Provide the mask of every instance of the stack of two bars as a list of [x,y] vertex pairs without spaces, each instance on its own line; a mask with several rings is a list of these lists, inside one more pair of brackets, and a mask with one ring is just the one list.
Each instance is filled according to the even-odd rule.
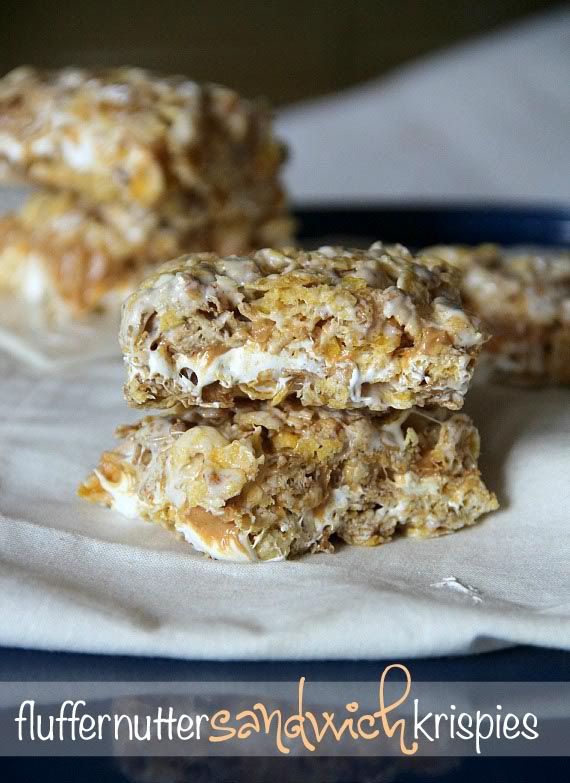
[[182,77],[159,77],[140,69],[122,68],[99,71],[68,69],[50,73],[22,67],[0,79],[0,179],[23,182],[44,188],[31,196],[22,209],[0,219],[0,286],[25,294],[28,299],[47,304],[54,315],[75,317],[121,301],[136,285],[151,264],[195,250],[207,250],[223,254],[247,252],[269,244],[279,245],[289,240],[291,225],[278,176],[285,150],[272,134],[270,114],[264,105],[241,99],[234,91],[215,85],[199,85]]
[[450,412],[461,408],[484,337],[476,320],[463,311],[452,271],[431,256],[414,259],[404,247],[375,244],[367,251],[325,247],[315,252],[262,250],[249,257],[221,257],[203,252],[166,263],[129,298],[124,307],[120,338],[127,368],[126,398],[135,407],[164,409],[162,414],[119,428],[120,445],[102,455],[99,465],[80,488],[80,495],[133,517],[138,516],[163,524],[212,557],[238,561],[282,559],[308,551],[331,551],[333,535],[351,544],[372,545],[384,543],[397,534],[424,537],[448,533],[475,522],[480,515],[497,507],[496,497],[485,488],[477,468],[479,436],[468,416]]

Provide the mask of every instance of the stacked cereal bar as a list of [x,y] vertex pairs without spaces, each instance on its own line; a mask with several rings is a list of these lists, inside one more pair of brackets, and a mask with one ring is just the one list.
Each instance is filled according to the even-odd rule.
[[331,535],[353,544],[374,545],[390,540],[395,533],[423,537],[446,533],[474,523],[480,515],[498,506],[494,495],[484,487],[477,466],[480,439],[469,417],[449,412],[461,407],[484,338],[475,321],[463,311],[448,268],[414,259],[404,247],[376,244],[365,252],[326,247],[314,252],[265,250],[244,258],[196,254],[165,264],[133,293],[124,307],[120,338],[127,368],[126,397],[133,406],[165,408],[169,411],[119,429],[120,445],[102,455],[100,464],[79,489],[85,499],[163,524],[212,557],[233,560],[279,560],[308,551],[331,551]]
[[142,70],[122,68],[96,72],[70,69],[48,73],[22,67],[0,80],[0,171],[5,178],[46,187],[19,211],[0,220],[0,285],[48,299],[54,306],[78,315],[102,305],[140,278],[149,265],[189,250],[209,250],[223,254],[246,252],[268,244],[281,245],[289,240],[292,227],[278,175],[284,156],[283,146],[273,137],[269,114],[263,105],[241,99],[234,91],[214,85],[201,86],[180,77],[159,77]]
[[501,378],[522,383],[570,383],[570,253],[564,251],[540,253],[536,251],[508,251],[493,245],[484,245],[477,247],[434,247],[423,251],[428,255],[443,259],[461,272],[461,290],[466,307],[478,315],[492,336],[485,349],[485,358]]
[[477,467],[480,439],[471,421],[463,414],[427,413],[420,408],[375,415],[354,411],[308,408],[290,401],[276,408],[267,403],[244,402],[231,409],[192,408],[175,415],[152,416],[118,430],[119,446],[102,455],[99,466],[80,488],[82,497],[111,507],[128,516],[138,516],[161,523],[178,532],[197,549],[224,560],[276,560],[307,551],[325,551],[331,548],[330,537],[335,534],[348,543],[371,546],[386,542],[397,532],[422,538],[449,532],[474,523],[480,515],[498,506],[494,497],[483,485]]
[[417,264],[405,248],[374,245],[366,252],[323,247],[317,252],[262,250],[247,258],[220,258],[211,254],[194,254],[163,265],[125,303],[120,338],[128,373],[126,396],[135,405],[158,407],[204,404],[230,406],[236,398],[269,399],[274,405],[288,397],[298,397],[304,405],[338,408],[368,408],[375,411],[437,404],[454,410],[461,407],[484,338],[476,323],[463,312],[452,275],[439,263]]

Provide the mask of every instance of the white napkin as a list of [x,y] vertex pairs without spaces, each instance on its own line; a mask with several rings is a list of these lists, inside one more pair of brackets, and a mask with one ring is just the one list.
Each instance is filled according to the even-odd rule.
[[498,492],[503,508],[472,528],[444,538],[422,541],[403,539],[374,549],[339,546],[335,555],[311,555],[292,562],[241,565],[210,561],[159,527],[87,504],[74,496],[77,485],[94,465],[101,451],[112,445],[115,426],[141,415],[127,408],[121,397],[122,369],[120,361],[85,362],[55,373],[41,373],[0,353],[0,644],[50,649],[216,659],[371,658],[452,654],[488,649],[518,642],[570,648],[570,414],[568,390],[523,391],[479,384],[471,390],[467,407],[481,429],[483,448],[481,464],[488,485]]
[[47,323],[44,314],[26,302],[8,294],[0,294],[0,348],[41,370],[55,371],[63,367],[88,358],[93,361],[119,355],[118,334],[120,316],[118,311],[91,315],[80,321],[59,324]]

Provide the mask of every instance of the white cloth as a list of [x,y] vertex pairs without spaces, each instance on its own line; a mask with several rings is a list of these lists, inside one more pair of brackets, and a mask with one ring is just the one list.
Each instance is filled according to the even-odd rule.
[[570,199],[570,8],[566,7],[488,36],[433,55],[385,77],[335,95],[284,109],[278,114],[278,130],[292,150],[286,180],[296,202],[364,200],[372,201],[391,200],[467,199],[566,202]]
[[[37,372],[0,353],[0,644],[49,649],[223,659],[292,658],[373,658],[463,653],[517,642],[570,648],[570,486],[570,391],[563,389],[530,392],[483,385],[472,389],[467,407],[480,427],[483,445],[482,469],[489,485],[498,491],[503,508],[472,529],[429,541],[402,540],[374,549],[342,546],[334,556],[315,555],[276,564],[229,564],[206,559],[162,529],[83,502],[75,496],[76,486],[95,464],[101,451],[113,444],[113,428],[140,415],[126,407],[121,397],[122,367],[119,359],[79,364],[56,373]],[[479,591],[481,601],[455,584],[435,586],[451,577]]]

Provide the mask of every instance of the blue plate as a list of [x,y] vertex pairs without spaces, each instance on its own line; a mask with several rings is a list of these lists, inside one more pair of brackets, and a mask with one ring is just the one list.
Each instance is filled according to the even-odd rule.
[[414,247],[445,243],[472,244],[491,242],[508,245],[570,246],[570,207],[539,207],[463,205],[454,206],[416,205],[398,206],[379,204],[348,207],[300,207],[296,212],[299,223],[299,239],[308,245],[336,238],[346,243],[366,239],[400,243]]

